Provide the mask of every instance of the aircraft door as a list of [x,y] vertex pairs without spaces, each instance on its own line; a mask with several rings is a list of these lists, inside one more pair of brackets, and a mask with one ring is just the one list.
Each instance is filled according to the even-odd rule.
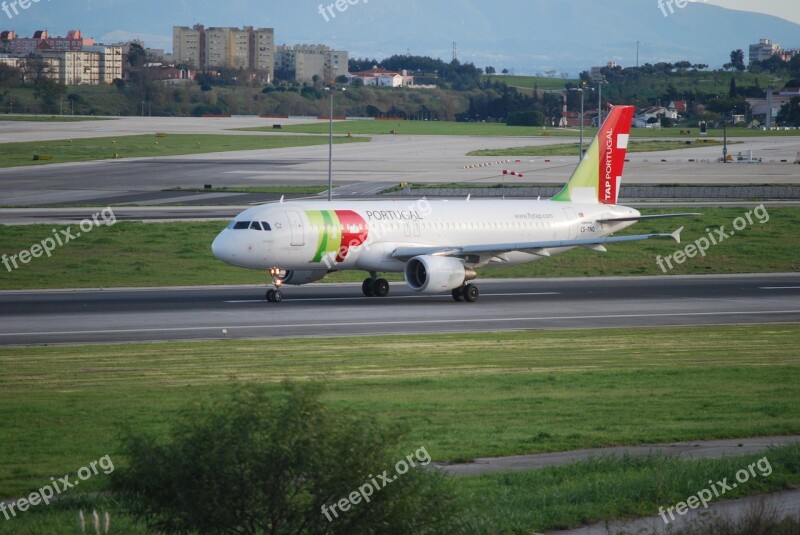
[[563,210],[565,214],[568,231],[568,235],[567,239],[572,240],[577,239],[578,235],[578,223],[579,223],[576,212],[570,208],[564,208]]
[[301,215],[295,211],[286,211],[291,230],[291,246],[305,246],[304,227]]

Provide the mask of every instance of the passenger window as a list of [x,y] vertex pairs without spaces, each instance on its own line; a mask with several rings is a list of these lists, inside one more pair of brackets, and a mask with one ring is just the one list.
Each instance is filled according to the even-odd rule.
[[237,230],[241,230],[250,228],[250,221],[237,221],[232,229]]

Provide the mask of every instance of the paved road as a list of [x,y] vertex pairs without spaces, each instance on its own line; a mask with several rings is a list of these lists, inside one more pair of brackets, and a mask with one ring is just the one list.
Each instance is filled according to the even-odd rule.
[[772,446],[779,446],[800,443],[800,436],[796,435],[783,436],[759,437],[752,438],[681,442],[635,446],[626,446],[579,450],[551,453],[490,458],[479,458],[470,463],[444,465],[440,467],[443,472],[455,476],[474,476],[502,472],[527,471],[575,463],[602,456],[618,456],[644,457],[652,455],[662,454],[683,459],[712,459],[757,454],[767,450]]
[[[210,184],[214,186],[243,186],[323,184],[327,182],[328,146],[322,146],[154,158],[145,158],[0,169],[0,206],[25,206],[72,203],[82,205],[133,202],[170,188],[195,188]],[[374,190],[372,183],[424,182],[435,183],[465,182],[486,183],[565,183],[577,164],[577,157],[511,159],[513,163],[465,169],[467,165],[494,162],[508,158],[465,156],[469,151],[561,143],[572,140],[558,137],[381,136],[373,136],[372,142],[335,146],[334,180],[337,186],[348,186],[360,195]],[[701,148],[631,155],[625,174],[627,183],[710,183],[783,184],[800,182],[800,166],[789,163],[729,164],[700,163],[721,157],[720,147]],[[101,136],[156,132],[238,134],[227,129],[270,123],[260,119],[157,119],[127,118],[116,121],[97,121],[82,123],[11,123],[0,135],[0,141]],[[752,149],[767,162],[793,161],[800,150],[800,137],[738,139],[744,142],[730,149],[735,152]],[[523,173],[524,179],[502,175],[503,168]]]
[[478,281],[482,296],[476,304],[456,303],[448,296],[425,297],[414,294],[402,283],[393,283],[390,298],[372,300],[361,296],[359,284],[320,284],[285,290],[283,304],[266,304],[262,287],[173,288],[157,289],[0,292],[0,345],[215,339],[237,339],[518,330],[800,322],[800,274],[770,275],[745,276],[674,276],[621,278],[512,280]]

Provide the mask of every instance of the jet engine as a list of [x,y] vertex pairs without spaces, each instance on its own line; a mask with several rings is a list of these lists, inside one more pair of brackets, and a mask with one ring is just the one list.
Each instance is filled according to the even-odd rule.
[[287,271],[279,277],[282,284],[298,286],[308,284],[323,279],[329,272],[325,270],[313,270],[309,271]]
[[424,255],[413,258],[406,263],[404,270],[405,281],[412,290],[424,294],[435,294],[450,291],[463,286],[466,281],[474,279],[477,275],[473,270],[466,268],[462,260],[450,257]]

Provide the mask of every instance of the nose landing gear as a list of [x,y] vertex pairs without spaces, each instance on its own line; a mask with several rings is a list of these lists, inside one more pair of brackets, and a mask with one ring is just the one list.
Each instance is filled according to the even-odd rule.
[[266,297],[267,302],[274,303],[278,303],[282,302],[282,295],[280,288],[284,282],[282,278],[284,271],[278,268],[272,268],[269,273],[272,279],[272,284],[276,287],[267,290]]

